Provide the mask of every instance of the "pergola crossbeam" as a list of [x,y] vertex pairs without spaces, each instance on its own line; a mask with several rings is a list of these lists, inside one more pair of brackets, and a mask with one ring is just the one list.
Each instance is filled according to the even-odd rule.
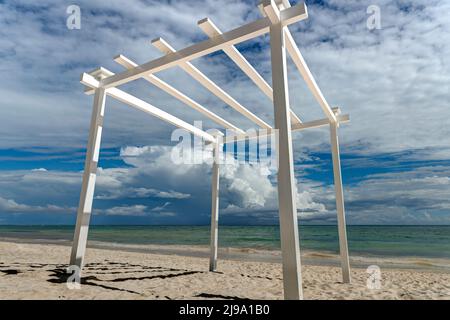
[[[244,133],[243,130],[234,125],[212,112],[178,90],[156,76],[152,74],[144,76],[146,80],[175,98],[189,106],[198,111],[216,123],[222,126],[227,129],[230,129],[236,132],[240,133]],[[116,56],[113,60],[128,69],[131,69],[139,65],[128,58],[122,55]]]
[[[184,129],[193,134],[203,138],[209,142],[216,142],[216,138],[210,134],[178,118],[150,104],[119,89],[115,88],[110,88],[106,90],[106,94],[116,99],[137,109],[152,115],[156,117],[180,128]],[[94,89],[99,88],[100,82],[89,74],[83,72],[80,82],[85,85]]]
[[[328,117],[323,119],[315,120],[293,125],[292,124],[291,129],[293,132],[323,127],[331,125]],[[232,136],[228,136],[224,138],[224,143],[232,143],[236,141],[239,141],[261,137],[273,134],[275,132],[272,130],[268,130],[264,133],[252,132],[239,135]],[[343,115],[338,115],[337,118],[338,124],[342,123],[346,123],[350,121],[350,117],[347,113]]]
[[[267,82],[256,70],[248,61],[237,49],[234,45],[226,47],[223,50],[227,55],[255,84],[272,102],[273,100],[273,89]],[[207,35],[211,38],[216,37],[223,34],[217,26],[208,18],[205,18],[197,22],[198,25],[204,32]],[[290,115],[292,123],[301,123],[300,118],[290,109]]]
[[286,47],[287,51],[298,69],[300,73],[313,95],[320,105],[324,113],[332,122],[336,122],[336,119],[328,103],[323,95],[312,74],[304,59],[289,30],[290,29],[285,28]]
[[[193,78],[213,94],[224,102],[231,107],[240,113],[259,126],[265,129],[270,129],[272,127],[253,113],[243,106],[232,97],[204,74],[190,62],[183,62],[178,65]],[[176,53],[176,50],[164,40],[162,38],[158,38],[151,41],[152,44],[162,52],[166,54]]]
[[[171,54],[161,57],[143,64],[137,67],[109,77],[101,81],[101,86],[106,88],[114,87],[140,78],[146,74],[155,73],[175,66],[183,62],[187,62],[201,57],[222,49],[227,46],[237,44],[254,38],[262,35],[268,33],[271,23],[268,18],[262,18],[227,32],[218,37],[195,44]],[[304,3],[300,3],[281,12],[281,18],[286,24],[291,24],[307,18],[306,7]]]

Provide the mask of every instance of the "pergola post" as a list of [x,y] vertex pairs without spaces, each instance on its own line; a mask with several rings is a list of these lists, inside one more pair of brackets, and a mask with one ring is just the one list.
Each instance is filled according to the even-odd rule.
[[76,265],[82,269],[86,247],[89,225],[92,208],[93,198],[95,186],[96,176],[101,140],[106,94],[105,89],[100,87],[95,89],[95,93],[90,128],[85,164],[77,216],[76,226],[72,248],[70,261],[70,265]]
[[217,136],[218,142],[214,144],[213,154],[212,177],[211,192],[212,190],[211,216],[211,226],[210,233],[211,231],[210,250],[210,264],[209,271],[215,271],[217,267],[218,243],[218,226],[219,204],[219,165],[220,149],[223,145],[220,143],[221,137]]
[[340,160],[338,136],[338,125],[335,123],[330,123],[330,130],[332,155],[334,179],[335,192],[336,196],[336,204],[338,228],[341,262],[343,282],[346,283],[351,283],[350,268],[347,239],[346,229],[345,214],[343,191],[341,171]]
[[278,160],[278,193],[281,247],[282,251],[283,273],[284,295],[285,299],[303,299],[300,254],[299,244],[296,200],[296,188],[294,176],[292,138],[287,76],[286,57],[286,53],[284,39],[284,28],[281,23],[271,24],[270,31],[270,39],[272,74],[273,94],[275,122],[275,127],[278,131],[278,148],[277,152]]

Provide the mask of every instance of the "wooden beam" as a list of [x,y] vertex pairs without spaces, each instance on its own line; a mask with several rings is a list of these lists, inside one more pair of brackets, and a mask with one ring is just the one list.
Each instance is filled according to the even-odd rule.
[[[225,103],[240,113],[259,126],[266,129],[270,129],[271,126],[251,112],[243,106],[211,80],[198,69],[189,62],[183,62],[178,65],[186,72],[209,91],[220,99]],[[173,54],[177,51],[165,41],[162,38],[158,38],[151,41],[152,44],[162,52],[166,54]]]
[[105,102],[106,96],[105,89],[96,87],[93,105],[90,128],[83,175],[76,222],[74,237],[72,245],[70,260],[70,265],[78,266],[81,270],[83,266],[85,254],[93,200],[99,156],[102,133],[103,120],[105,108]]
[[[330,121],[326,118],[322,119],[305,122],[299,123],[301,124],[292,125],[291,129],[293,132],[300,131],[307,129],[317,128],[326,126],[330,125]],[[260,135],[257,130],[252,133],[254,134],[244,134],[233,136],[226,136],[223,143],[232,143],[236,141],[240,141],[248,139],[252,139],[273,134],[276,132],[273,130],[269,130],[264,134]],[[338,123],[346,123],[350,121],[350,118],[348,114],[344,114],[346,115],[341,115],[337,116]]]
[[289,0],[275,0],[276,3],[279,9],[281,10],[291,7]]
[[332,122],[336,122],[336,118],[329,105],[322,93],[313,76],[303,57],[292,36],[289,30],[286,27],[285,32],[286,42],[286,46],[287,50],[300,73],[313,95],[320,105],[324,113],[329,119]]
[[284,40],[284,26],[280,23],[270,26],[270,40],[272,75],[272,79],[274,94],[274,103],[275,127],[278,131],[277,155],[278,157],[278,171],[277,175],[278,185],[278,194],[281,248],[282,252],[283,286],[285,299],[291,300],[296,299],[303,299],[301,267],[298,222],[296,199],[297,189],[294,174],[292,135],[290,118],[289,113],[289,101],[286,60],[286,54]]
[[273,0],[263,0],[261,3],[264,12],[266,17],[268,17],[272,24],[277,24],[281,22],[281,13],[275,1]]
[[[247,60],[236,48],[234,45],[232,45],[223,49],[223,50],[231,60],[235,62],[238,67],[245,73],[266,96],[273,102],[273,92],[272,88]],[[219,29],[209,18],[205,18],[198,22],[199,27],[211,38],[221,35],[223,34]],[[290,109],[290,114],[292,123],[300,123],[301,121],[297,115]]]
[[[292,126],[292,130],[295,131],[303,130],[311,128],[316,128],[325,126],[330,124],[330,123],[329,119],[325,118],[326,119],[315,120],[298,124]],[[342,123],[349,122],[349,115],[347,114],[345,115],[341,115],[337,117],[337,119],[338,123]]]
[[[336,118],[329,105],[322,93],[313,76],[292,36],[292,35],[288,28],[284,28],[284,32],[285,34],[286,48],[293,61],[313,95],[320,105],[324,113],[332,123],[336,123]],[[273,0],[264,0],[260,5],[262,13],[270,19],[271,23],[277,23],[281,21],[281,12],[294,8],[290,6],[289,1],[283,1],[283,7],[289,6],[289,7],[280,12],[276,2]],[[306,6],[305,8],[305,12],[307,16]]]
[[[144,75],[144,80],[145,79],[154,85],[185,104],[198,111],[216,123],[224,127],[225,128],[230,129],[238,133],[244,133],[243,130],[234,125],[212,112],[181,92],[168,84],[159,78],[152,74]],[[128,69],[131,69],[139,65],[123,55],[119,55],[113,59],[116,62]]]
[[[139,110],[143,111],[171,124],[188,131],[195,135],[199,136],[203,138],[209,142],[216,142],[216,139],[210,134],[158,108],[117,88],[110,88],[106,90],[106,94],[114,98]],[[80,82],[85,85],[94,88],[99,88],[100,82],[89,74],[84,73],[81,78]]]
[[351,283],[350,266],[348,248],[345,215],[343,188],[341,171],[340,156],[339,151],[338,128],[337,124],[333,123],[330,126],[330,135],[332,154],[334,184],[336,199],[336,205],[338,228],[339,242],[341,261],[342,277],[344,283]]
[[[201,57],[222,49],[227,46],[237,44],[268,33],[271,23],[268,18],[262,18],[227,32],[220,36],[213,39],[209,39],[160,58],[150,61],[132,69],[116,74],[105,79],[101,80],[101,86],[105,88],[111,88],[140,78],[146,74],[155,73],[170,68],[179,64],[185,62]],[[282,11],[281,16],[282,20],[289,24],[291,24],[307,18],[306,6],[302,3]]]
[[[236,48],[233,44],[232,46],[225,47],[223,50],[236,64],[260,89],[269,99],[273,100],[273,91],[271,87],[265,80],[254,68],[240,52]],[[223,34],[219,29],[209,18],[201,19],[197,24],[202,30],[207,35],[211,38],[213,38]]]
[[[222,144],[219,142],[214,144],[213,155],[212,180],[211,188],[212,190],[211,214],[210,245],[210,264],[209,271],[215,271],[217,267],[218,245],[218,230],[219,208],[219,161],[221,152]],[[216,137],[219,141],[222,137]]]

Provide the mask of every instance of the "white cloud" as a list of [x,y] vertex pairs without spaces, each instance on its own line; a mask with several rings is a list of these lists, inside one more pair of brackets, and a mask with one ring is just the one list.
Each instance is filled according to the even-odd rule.
[[151,209],[152,212],[159,212],[164,211],[165,208],[169,205],[170,205],[170,202],[165,202],[162,206],[158,206],[154,208]]
[[[123,152],[124,160],[132,167],[99,169],[94,210],[94,215],[160,218],[182,217],[186,223],[206,221],[210,208],[211,179],[210,175],[211,165],[207,164],[173,166],[170,160],[171,148],[162,146],[140,148],[133,157]],[[344,186],[348,223],[357,224],[389,223],[394,224],[449,223],[450,201],[447,194],[450,189],[450,170],[445,166],[423,166],[407,171],[372,174],[359,181]],[[81,172],[23,170],[19,171],[0,171],[0,209],[3,220],[10,213],[52,213],[75,212],[81,185]],[[220,200],[222,219],[245,219],[245,221],[275,223],[278,219],[278,207],[277,190],[273,172],[254,165],[240,165],[229,161],[220,167],[221,177]],[[332,186],[328,186],[300,174],[297,184],[298,192],[296,198],[300,220],[307,222],[334,222],[336,218],[334,190]],[[371,164],[359,164],[367,167]]]
[[99,212],[98,214],[104,214],[110,216],[127,216],[142,217],[146,216],[157,217],[171,217],[176,216],[176,213],[164,210],[169,203],[165,203],[163,206],[157,207],[150,209],[144,205],[119,206],[112,207]]
[[147,207],[143,205],[134,205],[132,206],[118,206],[107,209],[105,212],[107,215],[122,216],[131,216],[129,215],[136,216],[143,216],[147,214]]
[[164,191],[151,188],[152,189],[142,187],[138,188],[128,188],[121,186],[118,188],[109,188],[102,193],[96,196],[96,199],[106,200],[109,199],[134,198],[144,198],[151,197],[167,199],[185,199],[190,197],[190,194],[178,192],[172,190]]
[[18,203],[12,199],[6,199],[0,196],[0,211],[19,214],[24,213],[62,213],[66,214],[75,212],[77,208],[71,207],[63,207],[55,205],[50,204],[43,206],[36,206]]
[[[435,167],[420,167],[413,170],[401,172],[394,172],[370,175],[360,182],[355,184],[345,186],[344,190],[347,218],[347,222],[353,224],[449,224],[450,220],[448,213],[450,209],[450,199],[448,195],[450,188],[449,170],[445,167],[433,166]],[[320,216],[312,215],[307,219],[318,221],[335,221],[334,190],[330,187],[320,189],[315,195],[317,200],[326,205],[328,215]]]

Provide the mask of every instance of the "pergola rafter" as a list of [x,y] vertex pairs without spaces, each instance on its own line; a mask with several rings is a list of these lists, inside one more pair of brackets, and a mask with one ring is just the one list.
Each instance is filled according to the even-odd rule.
[[[106,94],[118,100],[135,108],[158,118],[172,124],[173,125],[186,130],[193,134],[203,138],[209,142],[216,142],[216,139],[210,134],[168,113],[152,105],[117,88],[110,88],[105,90]],[[100,88],[99,83],[95,78],[88,74],[84,73],[80,82],[93,88]]]
[[[147,113],[202,138],[205,142],[214,144],[213,150],[210,271],[216,270],[217,265],[219,194],[219,155],[224,144],[249,139],[254,139],[277,133],[278,177],[278,189],[281,247],[282,251],[284,293],[285,299],[299,299],[303,298],[296,198],[296,182],[294,175],[292,132],[326,126],[330,126],[330,137],[336,198],[336,206],[343,282],[350,282],[350,270],[347,241],[343,192],[339,153],[338,132],[339,123],[349,122],[349,116],[341,114],[340,108],[331,108],[313,77],[287,26],[308,17],[306,6],[303,2],[291,7],[288,0],[263,0],[259,7],[264,17],[255,21],[227,32],[222,32],[207,18],[200,20],[197,25],[208,35],[209,39],[177,51],[159,37],[151,43],[166,55],[140,65],[123,55],[117,56],[114,60],[128,70],[115,74],[103,67],[81,75],[81,83],[85,85],[85,94],[94,94],[94,102],[82,186],[70,263],[82,267],[84,258],[93,199],[105,108],[106,95]],[[273,103],[275,120],[273,127],[243,106],[194,66],[190,61],[222,49]],[[261,134],[253,130],[246,132],[211,111],[153,74],[178,65],[198,82],[228,105],[250,120],[258,127],[264,129]],[[213,121],[227,131],[227,137],[220,131],[210,134],[116,87],[140,78],[144,79]],[[294,63],[325,114],[326,118],[304,122],[290,109],[289,100],[286,54],[291,56]],[[237,49],[235,45],[267,33],[270,33],[270,40],[272,75],[272,88]]]
[[[189,62],[183,62],[178,65],[193,78],[208,90],[228,105],[246,117],[259,126],[265,129],[271,129],[272,127],[247,109],[238,102],[226,92],[194,66]],[[158,38],[151,41],[152,44],[162,52],[168,54],[172,53],[176,53],[176,50],[172,47],[164,40],[162,38]]]
[[[188,105],[206,116],[218,124],[237,133],[246,134],[243,130],[234,125],[210,111],[206,108],[202,106],[197,102],[192,99],[179,91],[154,75],[152,74],[143,77],[148,81],[159,88],[172,96]],[[126,68],[129,69],[133,68],[137,66],[137,64],[129,59],[122,55],[118,55],[114,60]]]
[[[223,50],[231,60],[235,62],[237,66],[241,69],[270,100],[273,101],[273,90],[272,88],[247,60],[236,48],[234,45],[224,48]],[[215,37],[222,34],[218,27],[214,25],[214,24],[209,18],[205,18],[198,22],[198,26],[211,38]],[[296,124],[301,122],[300,118],[290,109],[290,114],[292,123]]]

